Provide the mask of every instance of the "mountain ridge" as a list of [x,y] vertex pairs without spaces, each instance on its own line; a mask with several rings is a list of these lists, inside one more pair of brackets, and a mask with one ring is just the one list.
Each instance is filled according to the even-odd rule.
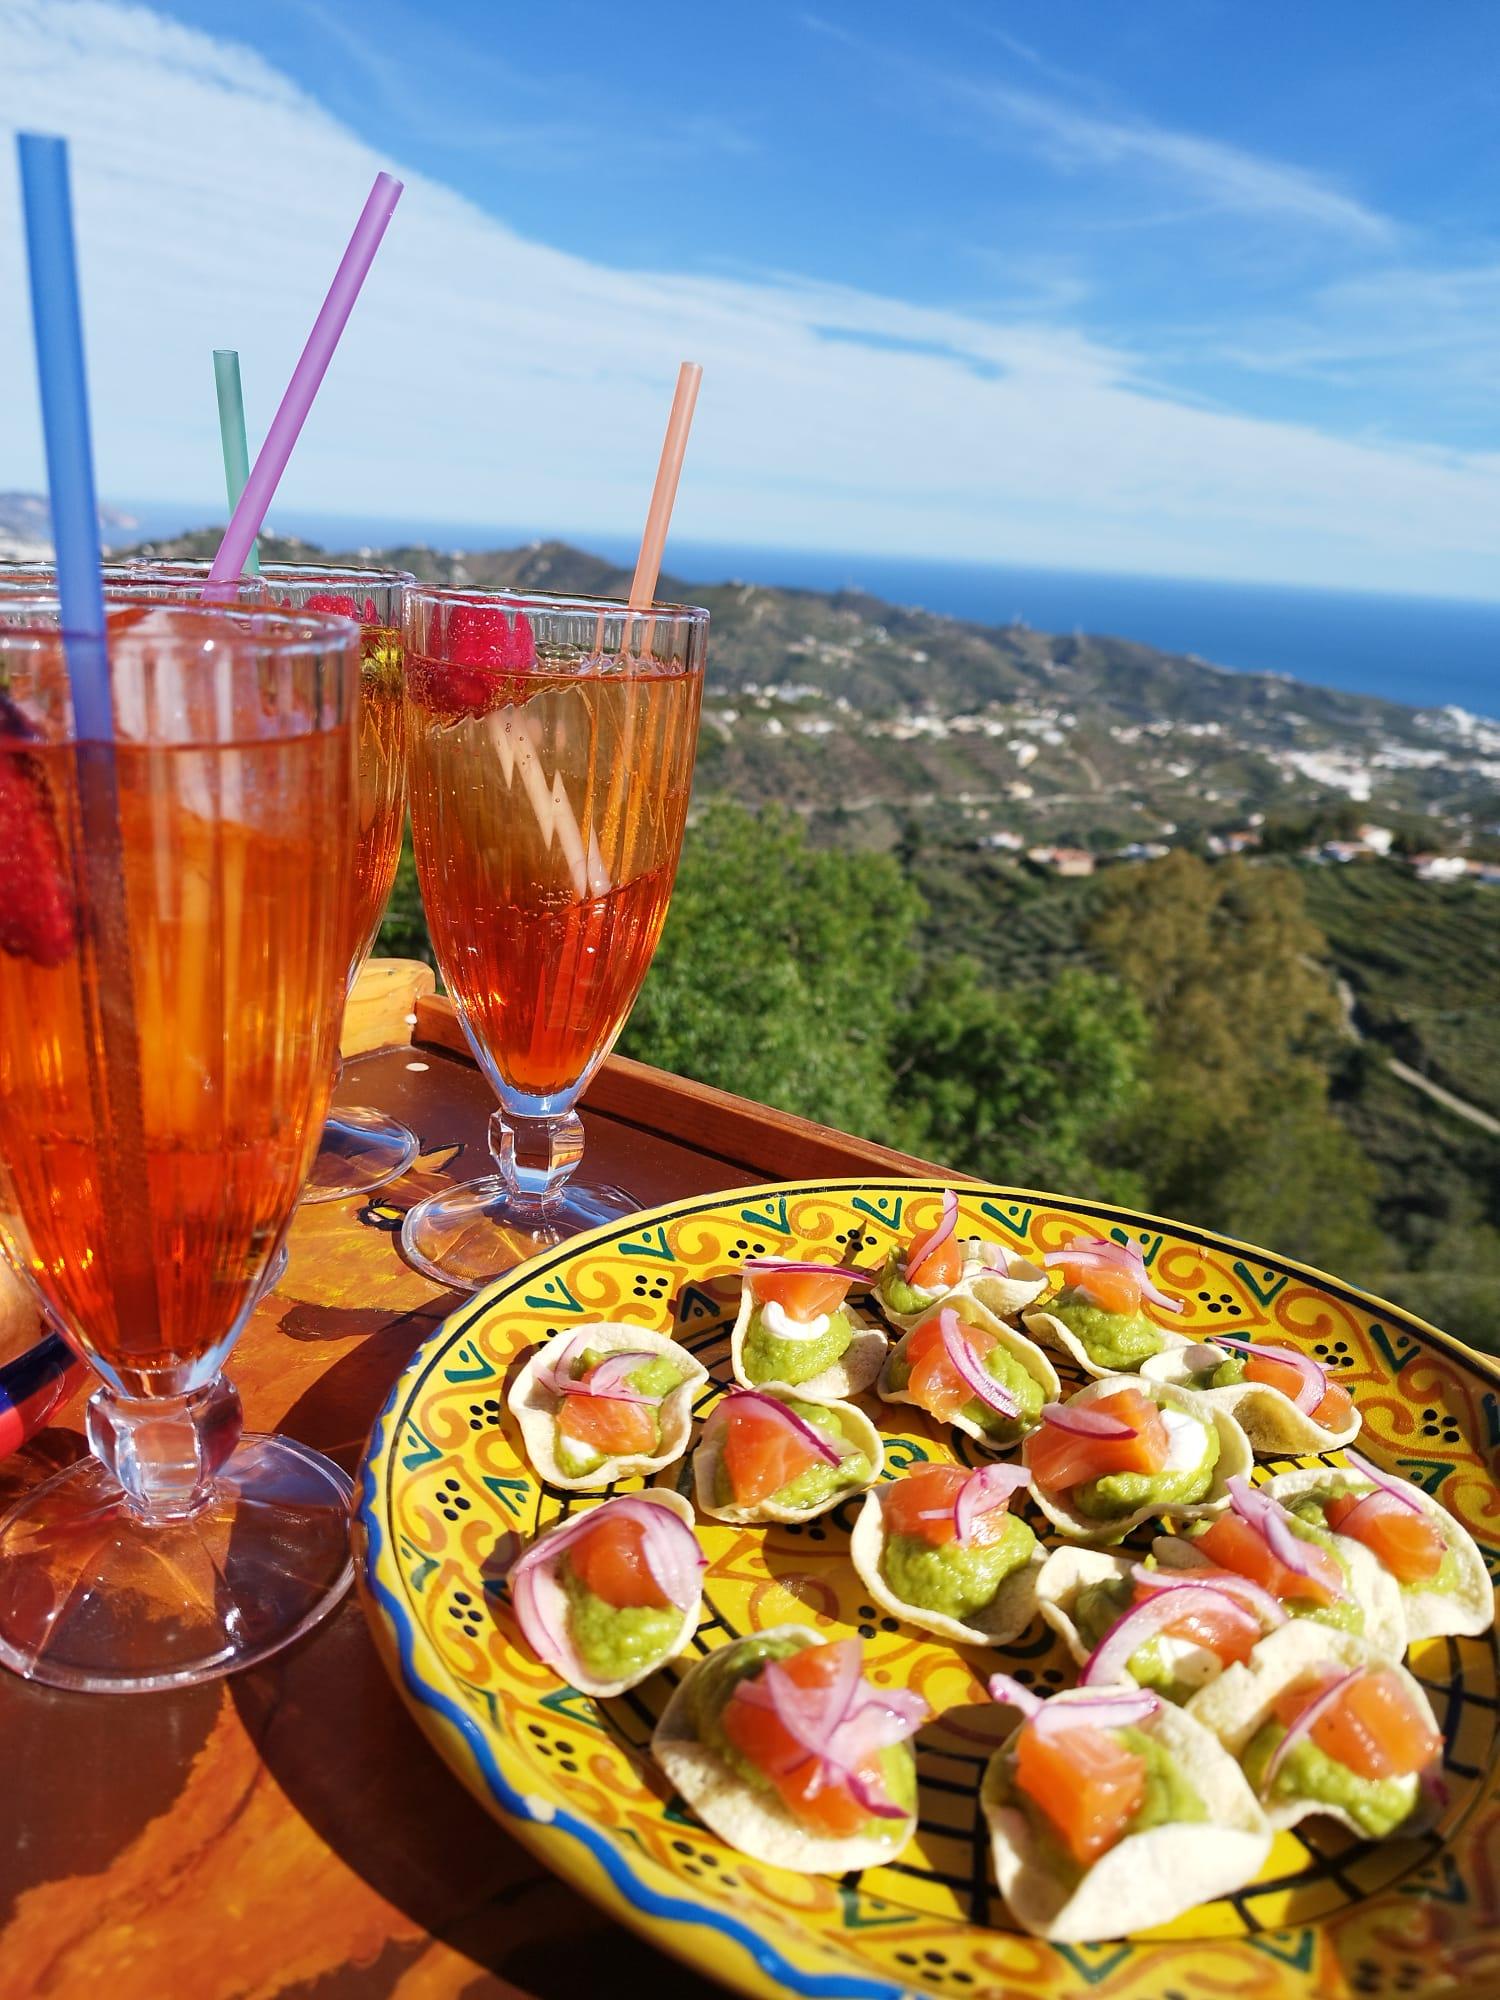
[[[1102,851],[1129,841],[1173,839],[1258,815],[1292,818],[1344,803],[1405,825],[1433,821],[1433,841],[1482,845],[1500,825],[1500,727],[1456,709],[1412,709],[1384,698],[1228,668],[1112,635],[1050,635],[1021,624],[986,625],[845,590],[831,592],[738,581],[698,584],[664,574],[660,597],[705,604],[713,621],[699,766],[700,793],[725,792],[753,804],[777,798],[831,834],[862,845],[891,846],[911,813],[948,835],[1002,832]],[[407,568],[423,580],[454,586],[623,596],[631,579],[626,568],[559,540],[488,551],[444,551],[418,545],[328,553],[308,541],[267,538],[264,558]],[[135,550],[164,557],[211,554],[221,531],[208,528]]]

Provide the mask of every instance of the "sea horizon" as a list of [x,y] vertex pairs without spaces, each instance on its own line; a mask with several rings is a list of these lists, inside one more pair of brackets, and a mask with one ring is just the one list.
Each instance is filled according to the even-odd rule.
[[[1500,602],[1287,584],[1195,579],[705,541],[672,537],[665,566],[673,576],[697,586],[739,581],[828,592],[853,589],[890,603],[988,625],[1021,624],[1053,634],[1089,633],[1130,640],[1234,671],[1266,673],[1424,708],[1452,706],[1500,720]],[[628,567],[635,557],[631,538],[605,532],[557,531],[292,509],[274,512],[270,531],[345,550],[405,545],[474,553],[560,539]],[[120,502],[111,503],[139,524],[134,539],[162,538],[218,523],[223,515],[207,503]]]

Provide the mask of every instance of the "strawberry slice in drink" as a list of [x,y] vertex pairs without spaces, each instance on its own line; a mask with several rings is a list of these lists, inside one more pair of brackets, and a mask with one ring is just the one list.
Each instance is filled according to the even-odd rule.
[[66,962],[76,945],[78,918],[50,789],[37,759],[21,746],[36,739],[24,716],[7,696],[0,692],[0,950],[49,968]]

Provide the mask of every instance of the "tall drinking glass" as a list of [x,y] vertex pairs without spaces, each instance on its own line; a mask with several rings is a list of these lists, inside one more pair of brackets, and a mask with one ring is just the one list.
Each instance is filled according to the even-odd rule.
[[[338,612],[361,624],[362,660],[359,718],[359,812],[348,978],[350,992],[377,936],[396,873],[406,806],[406,752],[404,723],[402,610],[404,595],[416,581],[408,572],[322,565],[263,563],[257,578],[237,580],[236,589],[259,587],[272,603],[287,608]],[[331,1110],[302,1200],[316,1202],[368,1193],[404,1172],[418,1155],[418,1141],[407,1127],[374,1108],[339,1104]],[[152,561],[141,563],[140,570],[169,581],[207,581],[208,562]]]
[[401,1242],[411,1262],[444,1284],[475,1289],[526,1255],[638,1206],[628,1195],[579,1174],[584,1129],[574,1106],[624,1024],[654,953],[675,879],[690,793],[708,628],[705,610],[662,605],[643,615],[609,600],[417,589],[407,597],[409,779],[416,865],[437,963],[472,1051],[501,1103],[489,1129],[496,1174],[432,1196],[407,1212]]
[[[221,1372],[291,1219],[325,1114],[344,990],[353,859],[359,627],[342,617],[136,604],[109,609],[108,644],[116,724],[115,748],[75,740],[56,604],[4,595],[0,611],[0,1237],[101,1381],[87,1409],[92,1456],[33,1491],[0,1522],[0,1660],[23,1674],[66,1688],[128,1690],[194,1683],[268,1656],[317,1620],[348,1586],[348,1479],[331,1462],[293,1441],[243,1433],[239,1396]],[[114,787],[117,879],[108,898],[91,899],[99,844],[85,851],[79,773],[98,797],[101,774]],[[127,1005],[106,972],[128,967]]]

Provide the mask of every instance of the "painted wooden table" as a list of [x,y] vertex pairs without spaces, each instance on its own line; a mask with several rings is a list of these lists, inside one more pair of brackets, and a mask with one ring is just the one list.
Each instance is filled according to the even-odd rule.
[[[385,1678],[352,1595],[317,1632],[263,1668],[199,1690],[131,1698],[56,1694],[0,1672],[0,1927],[0,1997],[22,2000],[488,2000],[517,1993],[560,2000],[599,1990],[642,1991],[653,1981],[690,2000],[718,1991],[604,1918],[486,1817],[426,1744]],[[327,1204],[298,1213],[286,1280],[255,1316],[230,1362],[250,1427],[286,1431],[354,1470],[373,1419],[410,1352],[458,1303],[403,1263],[395,1242],[401,1209],[447,1178],[481,1171],[492,1100],[424,969],[383,961],[368,968],[346,1020],[344,1100],[377,1104],[407,1121],[423,1141],[417,1168],[370,1203]],[[605,1176],[633,1190],[643,1206],[760,1180],[928,1170],[919,1161],[616,1058],[598,1076],[583,1106],[590,1158]],[[0,1467],[0,1505],[84,1452],[81,1394],[28,1447]]]

